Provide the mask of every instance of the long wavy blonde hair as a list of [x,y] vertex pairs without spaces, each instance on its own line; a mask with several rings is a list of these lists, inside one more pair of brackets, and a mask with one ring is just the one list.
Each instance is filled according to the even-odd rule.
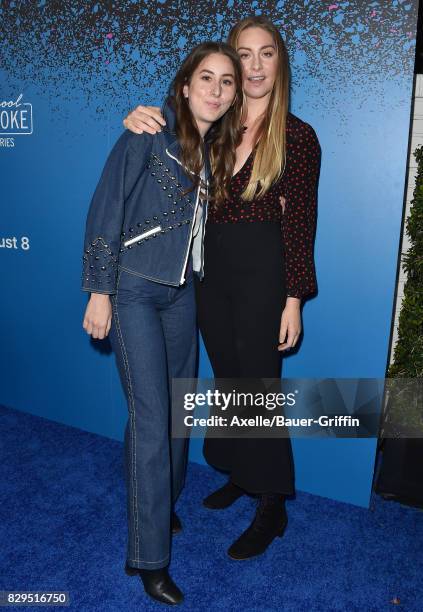
[[254,144],[254,160],[250,179],[242,195],[243,200],[251,201],[255,198],[263,197],[277,179],[282,175],[286,161],[286,119],[289,108],[289,93],[290,77],[288,53],[283,40],[276,26],[269,20],[261,16],[252,16],[240,20],[230,31],[227,42],[237,51],[239,35],[248,28],[259,27],[271,34],[277,51],[278,67],[276,78],[265,115],[257,131]]

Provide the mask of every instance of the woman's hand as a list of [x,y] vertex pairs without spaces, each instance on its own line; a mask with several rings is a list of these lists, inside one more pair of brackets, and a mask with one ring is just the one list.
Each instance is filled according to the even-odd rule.
[[83,323],[83,327],[92,338],[103,339],[108,335],[111,326],[112,316],[112,310],[109,295],[106,294],[92,293],[85,312]]
[[145,132],[153,135],[161,131],[161,126],[165,126],[166,123],[160,111],[160,107],[138,105],[133,111],[131,111],[123,121],[124,127],[137,134],[141,134]]
[[287,297],[286,304],[282,313],[279,340],[278,350],[283,351],[295,347],[302,330],[300,305],[301,301],[299,298]]

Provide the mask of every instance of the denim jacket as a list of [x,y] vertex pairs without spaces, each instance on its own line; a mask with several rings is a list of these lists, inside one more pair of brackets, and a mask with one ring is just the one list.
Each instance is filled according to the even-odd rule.
[[[184,283],[188,259],[190,255],[193,228],[200,195],[200,186],[183,195],[185,191],[193,185],[180,160],[181,149],[175,133],[175,115],[168,101],[164,108],[166,126],[160,133],[153,136],[148,134],[137,135],[127,131],[122,134],[111,151],[92,199],[87,218],[84,246],[82,289],[89,292],[115,294],[118,268],[160,283],[176,286]],[[210,173],[207,158],[205,167],[206,187]],[[198,275],[203,276],[203,265]],[[203,238],[205,222],[202,226]]]

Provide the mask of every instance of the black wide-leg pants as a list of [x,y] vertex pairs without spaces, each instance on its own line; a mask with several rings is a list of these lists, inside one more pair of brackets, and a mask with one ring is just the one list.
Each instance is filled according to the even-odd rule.
[[[197,315],[200,331],[216,378],[236,379],[279,378],[281,371],[281,353],[277,350],[281,316],[286,299],[283,244],[280,224],[275,222],[264,222],[212,223],[208,222],[206,228],[204,250],[205,258],[205,275],[202,281],[196,280]],[[218,469],[229,472],[232,482],[251,493],[267,493],[271,492],[289,495],[294,494],[294,475],[291,442],[289,438],[219,438],[206,436],[204,444],[204,455],[208,463]]]

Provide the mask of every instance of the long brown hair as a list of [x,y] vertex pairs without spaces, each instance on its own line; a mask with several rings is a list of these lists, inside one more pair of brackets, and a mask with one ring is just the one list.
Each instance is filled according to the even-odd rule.
[[286,163],[286,119],[289,107],[289,85],[290,81],[289,62],[287,50],[279,31],[273,23],[264,17],[260,16],[251,16],[238,21],[230,31],[227,42],[237,51],[239,35],[248,28],[256,27],[261,28],[271,34],[276,48],[279,65],[275,81],[266,112],[256,134],[254,145],[255,149],[253,166],[249,182],[242,195],[243,199],[248,201],[261,197],[269,190],[271,186],[282,174]]
[[213,177],[212,200],[218,204],[228,196],[227,190],[233,171],[235,163],[235,151],[241,139],[240,121],[243,95],[242,90],[242,68],[238,55],[234,49],[226,43],[218,42],[205,42],[195,47],[185,59],[175,77],[171,86],[171,100],[176,114],[176,134],[182,150],[181,161],[189,172],[194,173],[190,177],[197,186],[199,182],[199,175],[204,164],[205,154],[204,142],[198,130],[187,100],[183,94],[183,86],[189,83],[195,70],[204,58],[213,53],[219,53],[225,55],[231,60],[234,70],[234,78],[236,93],[233,103],[226,113],[213,125],[206,136],[209,147]]

